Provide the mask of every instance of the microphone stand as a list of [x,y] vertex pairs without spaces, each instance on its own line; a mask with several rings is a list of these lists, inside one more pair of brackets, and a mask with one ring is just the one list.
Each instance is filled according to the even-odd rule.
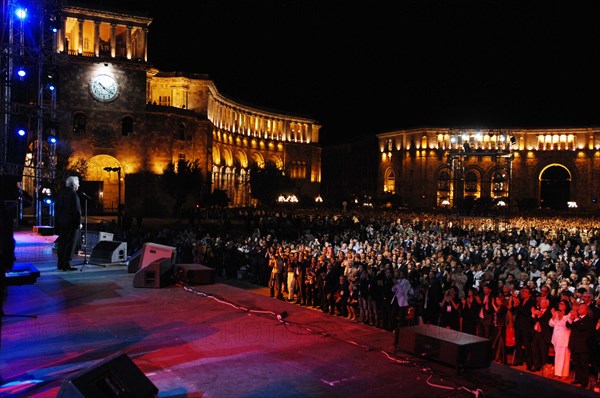
[[[84,250],[84,260],[81,267],[79,271],[82,272],[86,265],[91,264],[88,260],[87,249],[89,236],[88,235],[88,199],[92,198],[84,192],[80,191],[84,198],[84,236],[85,236],[83,248]],[[105,267],[105,265],[101,264],[94,264],[100,266]]]

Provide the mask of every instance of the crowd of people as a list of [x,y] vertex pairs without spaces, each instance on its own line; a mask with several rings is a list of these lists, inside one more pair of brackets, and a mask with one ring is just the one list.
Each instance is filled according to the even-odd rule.
[[293,212],[238,209],[227,217],[236,221],[240,227],[208,231],[198,226],[181,232],[162,230],[158,235],[139,238],[177,246],[179,261],[211,265],[222,278],[246,279],[253,283],[268,286],[271,296],[393,332],[397,341],[404,326],[418,323],[431,324],[490,339],[493,351],[493,361],[510,366],[524,366],[533,373],[554,368],[550,375],[586,389],[596,383],[600,367],[600,263],[599,258],[600,224],[594,217],[515,217],[498,219],[454,217],[448,215],[385,211],[330,213],[323,211],[297,211]]

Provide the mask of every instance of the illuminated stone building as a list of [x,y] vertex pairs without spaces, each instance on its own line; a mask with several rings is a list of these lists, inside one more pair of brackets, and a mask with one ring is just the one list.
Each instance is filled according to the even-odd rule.
[[[315,120],[266,110],[242,104],[220,94],[214,83],[207,75],[162,72],[152,67],[147,58],[148,30],[152,19],[119,11],[68,6],[60,9],[60,25],[56,34],[54,62],[58,76],[57,110],[61,141],[69,143],[74,151],[73,161],[82,158],[88,161],[86,181],[105,211],[115,210],[121,198],[136,199],[128,195],[130,176],[149,172],[159,176],[168,164],[180,160],[198,161],[206,182],[203,187],[198,187],[204,200],[214,189],[225,190],[233,206],[252,205],[248,184],[250,166],[255,162],[261,166],[271,160],[295,181],[301,193],[313,197],[320,192],[321,168],[321,149],[319,145],[319,125]],[[144,191],[138,187],[135,195]]]
[[597,199],[600,194],[600,128],[541,128],[480,130],[474,129],[422,128],[389,132],[377,135],[379,149],[378,194],[397,194],[409,207],[442,208],[470,208],[478,202],[486,202],[492,205],[509,205],[511,209],[540,207],[541,208],[564,209],[570,206],[577,206],[581,209],[598,210]]

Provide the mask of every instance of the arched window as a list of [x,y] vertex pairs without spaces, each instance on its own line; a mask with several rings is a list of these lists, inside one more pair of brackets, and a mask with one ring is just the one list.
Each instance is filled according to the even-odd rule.
[[443,170],[439,172],[437,182],[437,190],[443,192],[449,192],[450,190],[450,175],[448,171],[449,170]]
[[122,120],[122,135],[124,136],[128,136],[133,133],[134,120],[133,117],[129,116],[125,116]]
[[388,192],[392,194],[395,194],[395,174],[393,170],[392,169],[388,169],[387,171],[386,169],[386,175],[384,185],[384,192]]
[[78,112],[73,115],[73,133],[76,135],[85,135],[86,131],[87,122],[87,118],[84,113]]
[[465,192],[469,194],[473,194],[477,192],[478,190],[478,179],[477,174],[473,171],[468,171],[465,175]]

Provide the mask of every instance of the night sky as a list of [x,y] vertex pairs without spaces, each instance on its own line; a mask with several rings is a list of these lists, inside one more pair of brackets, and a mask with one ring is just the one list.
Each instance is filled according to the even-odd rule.
[[402,128],[443,126],[447,127],[502,128],[600,125],[600,28],[593,2],[499,0],[495,1],[405,0],[394,2],[344,2],[325,0],[271,0],[247,1],[209,0],[194,2],[180,0],[162,1],[131,1],[104,1],[144,12],[155,20],[150,26],[149,62],[161,70],[208,74],[222,94],[249,105],[314,118],[322,124],[321,142],[325,145]]

